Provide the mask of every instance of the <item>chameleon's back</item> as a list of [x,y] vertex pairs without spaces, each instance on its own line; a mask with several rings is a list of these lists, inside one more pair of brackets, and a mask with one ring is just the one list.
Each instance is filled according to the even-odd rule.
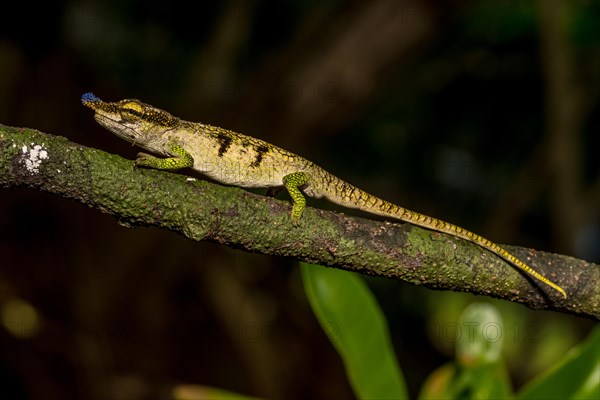
[[[193,157],[195,161],[193,168],[206,175],[222,183],[248,188],[259,187],[281,187],[284,176],[297,171],[311,169],[311,162],[293,153],[261,140],[225,129],[205,124],[182,121],[181,126],[172,132],[173,137],[181,140],[185,138],[187,150]],[[190,137],[195,137],[190,143]]]

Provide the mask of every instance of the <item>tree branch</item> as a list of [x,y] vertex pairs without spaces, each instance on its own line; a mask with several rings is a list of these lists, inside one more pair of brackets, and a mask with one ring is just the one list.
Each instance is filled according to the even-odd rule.
[[570,297],[566,300],[547,286],[532,280],[498,257],[464,240],[401,223],[379,222],[311,208],[306,208],[300,229],[292,226],[289,219],[290,203],[250,193],[239,188],[227,187],[200,180],[192,181],[186,175],[132,168],[132,162],[120,157],[73,143],[64,138],[45,134],[31,129],[0,126],[0,187],[29,187],[72,199],[114,216],[125,226],[154,226],[174,231],[194,240],[209,240],[248,251],[286,257],[367,274],[397,279],[431,288],[470,292],[522,303],[531,308],[553,310],[600,319],[600,265],[564,256],[516,247],[507,246],[508,250],[563,287]]

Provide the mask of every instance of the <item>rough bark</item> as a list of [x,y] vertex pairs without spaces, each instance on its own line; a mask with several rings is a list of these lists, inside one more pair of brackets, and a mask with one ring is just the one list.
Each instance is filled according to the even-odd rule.
[[0,187],[28,187],[75,200],[113,216],[125,226],[154,226],[174,231],[194,240],[208,240],[252,252],[288,257],[328,266],[396,279],[436,289],[461,291],[486,295],[524,304],[531,308],[552,310],[600,319],[600,265],[562,255],[552,254],[520,247],[506,246],[508,250],[563,287],[569,296],[566,300],[550,288],[526,276],[498,257],[464,240],[402,223],[380,222],[312,208],[306,208],[300,228],[293,226],[289,219],[290,206],[287,202],[254,194],[238,188],[227,187],[179,174],[134,168],[132,162],[115,155],[69,142],[66,138],[49,135],[31,129],[0,126]]

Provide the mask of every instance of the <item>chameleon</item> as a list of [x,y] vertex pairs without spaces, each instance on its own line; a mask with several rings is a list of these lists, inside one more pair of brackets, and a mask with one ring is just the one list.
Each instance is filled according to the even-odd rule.
[[95,121],[119,137],[161,157],[141,152],[137,156],[134,166],[173,171],[189,167],[223,184],[247,188],[267,188],[271,194],[286,189],[292,199],[291,224],[298,226],[306,204],[305,195],[314,198],[323,198],[338,205],[405,222],[424,228],[458,237],[473,243],[507,261],[525,273],[556,290],[566,299],[565,290],[498,245],[485,238],[453,224],[409,210],[374,196],[344,181],[307,159],[265,141],[211,125],[186,121],[136,99],[126,99],[116,102],[105,102],[90,92],[83,94],[81,102],[95,112]]

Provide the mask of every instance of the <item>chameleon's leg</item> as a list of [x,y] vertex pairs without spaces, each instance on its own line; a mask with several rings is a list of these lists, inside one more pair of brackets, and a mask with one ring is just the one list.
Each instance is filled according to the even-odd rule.
[[160,158],[144,153],[138,153],[137,159],[135,161],[135,166],[138,166],[163,170],[176,170],[188,167],[192,167],[194,163],[193,157],[183,148],[174,142],[170,142],[167,144],[169,152],[175,157],[164,158]]
[[291,197],[293,205],[291,213],[291,217],[293,225],[298,225],[302,214],[306,204],[305,198],[299,188],[307,184],[309,178],[308,174],[301,172],[296,172],[283,177],[283,183]]
[[281,187],[271,187],[267,189],[266,197],[274,197],[283,190],[283,186],[279,186]]

